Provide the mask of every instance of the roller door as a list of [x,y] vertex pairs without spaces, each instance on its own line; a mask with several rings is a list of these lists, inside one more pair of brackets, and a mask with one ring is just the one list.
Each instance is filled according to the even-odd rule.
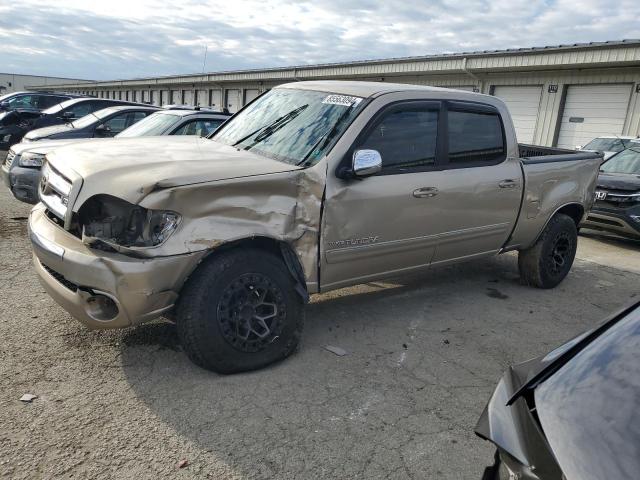
[[230,89],[226,91],[226,107],[230,113],[236,113],[241,107],[241,97],[239,89]]
[[183,93],[183,97],[182,104],[192,106],[190,105],[195,105],[193,91],[191,90],[184,90]]
[[209,99],[208,90],[204,89],[201,89],[196,91],[196,95],[197,95],[196,99],[194,101],[194,105],[203,107],[208,106],[209,102]]
[[537,122],[542,90],[542,86],[496,86],[494,89],[494,95],[504,101],[507,106],[512,118],[516,132],[517,139],[519,143],[533,143],[535,130]]
[[210,104],[209,104],[213,109],[221,111],[223,108],[221,92],[220,90],[211,90],[210,100]]
[[257,89],[246,89],[245,92],[245,100],[244,105],[245,105],[252,101],[260,95],[260,91]]
[[631,93],[631,85],[575,85],[568,87],[559,130],[557,145],[563,148],[573,148],[584,145],[594,138],[603,135],[622,135]]

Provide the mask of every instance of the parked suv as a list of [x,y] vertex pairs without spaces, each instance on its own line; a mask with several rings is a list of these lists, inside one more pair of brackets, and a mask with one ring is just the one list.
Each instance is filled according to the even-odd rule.
[[640,141],[636,140],[629,143],[630,147],[613,156],[601,166],[595,194],[596,201],[582,226],[589,228],[611,232],[620,235],[640,240]]
[[[95,116],[100,116],[105,112],[111,112],[120,109],[137,111],[132,115],[137,115],[139,110],[152,113],[115,136],[118,139],[153,136],[176,135],[184,135],[205,136],[210,134],[231,116],[207,110],[176,111],[170,110],[155,111],[155,107],[127,107],[121,106],[108,108],[89,115],[89,120]],[[38,202],[37,190],[40,177],[40,171],[46,154],[62,146],[70,143],[89,140],[76,138],[66,138],[53,140],[41,140],[33,142],[25,142],[12,146],[0,170],[6,184],[18,200],[34,204]],[[74,134],[74,129],[67,126],[46,127],[40,130],[67,128],[63,133],[66,137]],[[99,134],[94,136],[108,136],[105,129],[100,130],[98,125],[93,127]],[[110,121],[115,122],[120,114],[111,114]],[[88,134],[92,132],[85,127],[84,131]],[[110,133],[114,133],[112,127],[109,126]],[[72,123],[83,122],[84,118]],[[26,135],[40,131],[35,130]]]
[[291,83],[274,88],[243,108],[208,138],[178,136],[82,142],[57,149],[47,155],[39,191],[41,203],[30,212],[29,225],[35,268],[50,296],[90,329],[121,328],[142,323],[172,311],[185,352],[199,366],[226,373],[255,369],[284,358],[295,350],[301,335],[308,295],[410,272],[424,272],[435,266],[516,250],[522,281],[538,288],[553,288],[566,277],[574,260],[577,244],[577,225],[591,206],[602,154],[519,145],[506,105],[496,97],[461,91],[389,83],[324,81]]

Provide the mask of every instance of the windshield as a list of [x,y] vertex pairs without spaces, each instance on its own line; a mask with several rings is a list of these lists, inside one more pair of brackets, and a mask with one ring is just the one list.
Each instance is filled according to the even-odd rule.
[[611,138],[596,138],[583,147],[584,150],[606,151],[619,152],[623,150],[628,147],[630,141],[629,139]]
[[156,136],[162,135],[169,128],[180,120],[181,116],[162,113],[154,113],[143,119],[121,132],[115,137],[133,137]]
[[333,140],[337,139],[357,115],[363,106],[362,98],[311,91],[282,88],[273,90],[265,94],[232,118],[213,135],[212,140],[241,149],[249,150],[260,155],[296,165],[306,164],[310,165],[318,161],[331,145]]
[[602,172],[613,173],[636,174],[640,174],[640,146],[638,147],[631,148],[617,154],[604,163],[602,165],[600,169]]
[[57,113],[68,106],[73,104],[77,102],[82,99],[70,99],[65,101],[64,101],[53,106],[43,111],[43,113],[48,115]]

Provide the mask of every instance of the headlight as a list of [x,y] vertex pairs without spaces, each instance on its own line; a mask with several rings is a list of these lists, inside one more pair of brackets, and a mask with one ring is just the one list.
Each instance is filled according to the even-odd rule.
[[111,246],[116,245],[122,247],[153,247],[162,244],[179,226],[182,217],[174,211],[150,210],[142,207],[108,195],[97,195],[86,202],[80,210],[80,224],[84,240],[89,244],[101,242]]
[[19,165],[23,167],[40,167],[44,164],[45,154],[38,153],[32,152],[26,152],[21,154],[19,158]]

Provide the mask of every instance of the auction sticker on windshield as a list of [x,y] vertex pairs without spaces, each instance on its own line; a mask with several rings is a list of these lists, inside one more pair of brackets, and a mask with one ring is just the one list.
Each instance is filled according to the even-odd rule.
[[358,97],[332,94],[327,96],[322,102],[324,104],[339,105],[349,107],[354,106],[359,104],[362,98]]

